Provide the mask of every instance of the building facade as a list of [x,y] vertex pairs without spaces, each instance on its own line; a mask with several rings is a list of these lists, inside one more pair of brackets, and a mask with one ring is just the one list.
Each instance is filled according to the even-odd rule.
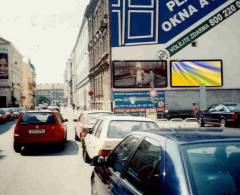
[[238,25],[240,17],[240,4],[238,0],[202,1],[191,0],[187,1],[171,1],[163,2],[159,0],[135,1],[109,0],[91,0],[86,12],[88,22],[89,42],[88,46],[90,62],[90,88],[92,93],[91,102],[92,108],[103,109],[111,108],[116,112],[143,112],[153,107],[160,111],[167,105],[169,109],[191,109],[193,102],[201,103],[200,96],[200,88],[206,88],[206,106],[216,103],[233,102],[240,102],[240,93],[239,76],[240,72],[238,56],[240,49],[238,42],[240,35]]
[[[48,102],[52,105],[57,105],[61,103],[64,103],[64,85],[62,84],[56,83],[58,84],[38,84],[36,89],[36,93],[37,99],[41,97],[45,97],[51,102]],[[48,103],[46,102],[37,102],[40,103]]]
[[12,43],[2,38],[0,38],[0,107],[16,106],[21,105],[22,105],[22,75],[23,57],[20,53],[14,46]]
[[34,105],[36,104],[35,97],[36,99],[36,73],[34,65],[31,64],[30,60],[27,62],[23,62],[23,73],[22,84],[23,88],[22,100],[22,105],[25,107],[29,108]]
[[86,12],[86,16],[88,21],[88,37],[89,35],[88,47],[90,66],[89,74],[90,86],[91,104],[91,109],[101,109],[110,110],[112,105],[111,96],[111,73],[110,69],[111,59],[110,42],[109,15],[109,0],[92,0],[87,8]]
[[90,98],[89,93],[90,89],[89,74],[89,65],[88,44],[88,23],[86,19],[84,17],[77,39],[71,55],[71,60],[73,73],[72,77],[73,93],[73,102],[76,106],[77,107],[82,110],[86,110],[90,108]]

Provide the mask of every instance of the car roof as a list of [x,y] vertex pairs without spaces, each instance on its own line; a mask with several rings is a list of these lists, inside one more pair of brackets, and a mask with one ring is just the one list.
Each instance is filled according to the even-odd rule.
[[99,117],[99,118],[109,121],[115,120],[132,121],[144,121],[155,122],[155,121],[149,118],[144,117],[128,116],[123,116],[112,115],[108,116],[103,116]]
[[200,143],[207,142],[238,140],[240,141],[240,129],[232,128],[223,128],[225,129],[219,128],[209,128],[205,127],[207,128],[190,128],[186,129],[182,128],[174,129],[175,128],[158,129],[143,131],[138,132],[134,132],[134,133],[141,134],[151,134],[155,136],[158,135],[172,140],[178,144]]
[[46,109],[42,110],[31,110],[24,112],[27,113],[55,113],[58,111],[47,110],[49,109]]

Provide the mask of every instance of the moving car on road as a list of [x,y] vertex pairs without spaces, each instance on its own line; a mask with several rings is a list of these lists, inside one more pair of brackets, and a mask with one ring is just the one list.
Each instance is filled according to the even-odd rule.
[[168,129],[164,131],[151,130],[142,132],[135,132],[126,137],[111,153],[107,158],[100,156],[93,157],[92,163],[95,167],[91,177],[91,190],[92,194],[105,195],[109,194],[114,195],[122,194],[135,195],[147,194],[156,195],[162,194],[169,195],[187,195],[194,194],[203,195],[212,194],[216,195],[229,194],[239,194],[240,192],[240,134],[236,129],[205,129],[180,130],[182,131]]
[[56,111],[44,110],[42,111],[28,111],[21,115],[17,121],[14,131],[14,141],[13,145],[16,152],[20,152],[23,146],[26,146],[36,144],[56,144],[60,146],[58,147],[64,148],[65,143],[67,138],[67,128],[64,122],[67,122],[67,119],[64,120],[61,115]]
[[210,125],[225,127],[228,126],[236,127],[240,126],[240,104],[217,104],[211,106],[205,111],[200,114],[200,122],[201,126]]
[[136,131],[160,128],[154,120],[148,118],[128,116],[107,116],[109,117],[104,117],[98,120],[95,124],[91,132],[92,133],[88,133],[83,141],[83,157],[85,162],[89,162],[94,156],[98,155],[107,156],[118,143],[126,136],[130,133]]
[[86,111],[81,113],[78,119],[74,119],[74,122],[76,122],[75,133],[75,140],[78,141],[83,140],[83,139],[89,131],[93,126],[99,117],[104,116],[109,116],[114,114],[110,111],[106,111],[100,110],[101,111],[94,110],[96,111]]

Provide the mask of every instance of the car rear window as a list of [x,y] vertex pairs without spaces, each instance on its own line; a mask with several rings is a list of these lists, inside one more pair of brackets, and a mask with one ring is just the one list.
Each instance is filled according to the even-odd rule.
[[43,112],[45,113],[38,112],[40,113],[25,113],[21,119],[20,122],[20,124],[52,124],[56,123],[55,119],[52,113]]
[[109,113],[107,112],[99,112],[97,113],[92,113],[88,114],[85,120],[85,121],[88,125],[92,125],[95,124],[95,123],[99,117],[105,116],[109,116],[114,114],[110,112]]
[[193,194],[240,194],[240,162],[240,142],[225,142],[221,143],[216,143],[208,144],[210,143],[183,146],[183,155],[185,160],[188,173],[192,184]]
[[159,127],[153,122],[149,121],[123,121],[117,120],[115,121],[111,121],[109,125],[107,136],[109,138],[123,138],[130,133],[136,131],[138,131],[150,129],[155,129]]

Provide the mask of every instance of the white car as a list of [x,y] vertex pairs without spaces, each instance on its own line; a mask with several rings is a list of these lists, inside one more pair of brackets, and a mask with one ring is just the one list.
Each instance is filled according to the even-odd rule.
[[184,127],[187,128],[199,128],[200,127],[199,122],[196,118],[186,118],[184,121]]
[[109,116],[98,119],[90,133],[87,134],[84,140],[83,147],[83,157],[85,162],[89,162],[94,157],[98,155],[104,156],[108,156],[108,155],[114,148],[125,136],[134,131],[137,131],[151,129],[159,129],[159,127],[155,121],[151,119],[147,118],[140,117],[126,116]]
[[158,119],[157,122],[159,127],[162,128],[169,128],[169,121],[166,119]]
[[172,128],[180,128],[184,127],[184,122],[182,118],[173,118],[171,119],[170,119],[169,123],[169,127]]

